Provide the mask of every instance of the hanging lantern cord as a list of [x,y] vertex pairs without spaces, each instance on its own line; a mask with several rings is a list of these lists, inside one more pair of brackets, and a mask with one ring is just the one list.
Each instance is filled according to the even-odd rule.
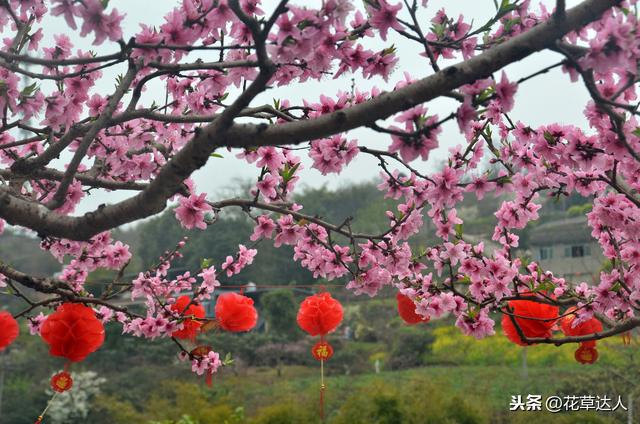
[[323,366],[324,360],[322,360],[321,363],[321,376],[320,397],[320,416],[322,421],[324,422],[324,394],[326,387],[324,383],[323,372]]

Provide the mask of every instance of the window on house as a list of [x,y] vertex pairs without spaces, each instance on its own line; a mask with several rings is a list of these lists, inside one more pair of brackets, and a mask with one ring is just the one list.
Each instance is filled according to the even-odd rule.
[[568,257],[582,257],[589,256],[591,255],[591,251],[590,246],[584,245],[575,245],[571,246],[565,247],[565,256]]
[[539,256],[540,260],[551,259],[553,256],[553,251],[552,247],[540,247],[539,252]]

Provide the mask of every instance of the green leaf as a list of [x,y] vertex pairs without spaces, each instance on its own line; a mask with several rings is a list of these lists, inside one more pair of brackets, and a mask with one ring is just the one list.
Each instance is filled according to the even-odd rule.
[[420,129],[424,127],[426,122],[428,121],[428,117],[424,116],[425,115],[420,115],[414,119],[414,123],[416,127],[416,129]]
[[490,35],[489,31],[485,31],[487,32],[484,32],[482,39],[483,40],[483,44],[488,44],[490,41]]
[[550,132],[546,131],[543,134],[544,137],[548,144],[553,145],[557,144],[557,140]]
[[640,137],[640,127],[638,127],[634,130],[633,130],[632,134],[638,137]]
[[557,287],[549,280],[545,280],[534,289],[534,292],[537,292],[546,291],[546,292],[554,290]]
[[437,36],[437,39],[442,39],[444,36],[446,28],[444,24],[435,24],[431,27],[431,31]]
[[223,156],[221,154],[217,153],[212,153],[211,152],[210,157],[217,158],[223,158]]
[[507,19],[507,20],[503,22],[504,29],[504,33],[506,34],[510,33],[513,27],[521,22],[520,18],[515,18],[513,19]]
[[500,8],[497,14],[498,19],[503,16],[514,10],[518,7],[517,2],[512,3],[511,4],[509,0],[502,0],[502,4],[501,2]]
[[201,269],[208,268],[212,265],[213,261],[213,259],[209,258],[203,258],[202,260],[201,258],[200,267]]
[[455,228],[456,237],[460,239],[462,238],[463,232],[463,224],[456,224],[454,228]]
[[468,312],[469,317],[473,319],[475,319],[478,315],[478,310],[475,308],[470,308]]
[[506,175],[496,180],[496,183],[503,185],[512,183],[511,177],[507,175]]
[[394,54],[396,51],[395,45],[391,45],[391,46],[383,50],[382,49],[381,55],[384,56],[392,54]]
[[234,361],[231,356],[231,352],[227,352],[223,361],[222,362],[225,367],[234,363]]
[[489,87],[481,92],[481,93],[477,95],[476,99],[478,103],[482,103],[491,98],[495,93],[495,88],[493,87]]
[[110,0],[101,0],[102,5],[103,9],[106,9],[108,6]]
[[118,74],[116,77],[116,90],[122,83],[124,78],[123,74]]
[[462,284],[470,284],[471,282],[471,281],[470,277],[465,275],[457,280],[456,282]]
[[37,91],[37,82],[34,82],[34,83],[23,88],[22,92],[21,93],[22,95],[27,97],[32,95],[33,94]]
[[294,175],[300,164],[301,163],[298,163],[291,167],[287,164],[285,164],[285,167],[279,172],[285,183],[286,183],[292,179]]
[[298,29],[301,30],[302,30],[311,25],[312,25],[312,21],[308,19],[307,19],[300,21],[297,25]]

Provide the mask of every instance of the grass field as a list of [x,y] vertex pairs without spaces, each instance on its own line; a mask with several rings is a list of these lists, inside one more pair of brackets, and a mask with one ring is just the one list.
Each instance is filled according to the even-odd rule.
[[[326,377],[327,392],[325,398],[326,421],[332,423],[369,423],[390,424],[413,423],[569,423],[605,423],[624,422],[624,413],[563,413],[554,415],[543,412],[509,412],[510,395],[538,394],[545,398],[549,395],[564,394],[568,383],[598,370],[598,366],[588,367],[575,365],[566,367],[530,367],[526,379],[521,368],[501,366],[437,366],[350,376],[342,375]],[[239,375],[227,372],[216,377],[212,389],[203,384],[162,382],[157,393],[152,394],[145,410],[136,415],[117,414],[115,409],[126,410],[123,404],[113,404],[113,398],[102,400],[111,402],[109,409],[116,422],[147,423],[154,420],[165,423],[240,423],[275,424],[318,422],[319,370],[306,367],[285,367],[279,377],[273,368],[252,368]],[[188,414],[193,420],[179,420]],[[610,392],[594,394],[619,395]]]

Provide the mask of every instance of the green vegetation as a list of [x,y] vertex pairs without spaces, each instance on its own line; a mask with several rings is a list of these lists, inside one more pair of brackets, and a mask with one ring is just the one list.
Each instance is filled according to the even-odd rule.
[[[619,337],[598,342],[600,358],[595,366],[579,366],[572,357],[577,345],[527,347],[525,363],[524,349],[509,342],[496,327],[496,336],[479,341],[461,334],[451,319],[435,320],[427,324],[408,327],[397,317],[393,290],[384,290],[379,298],[357,297],[340,288],[331,291],[345,306],[345,321],[329,339],[336,353],[326,366],[326,414],[328,423],[527,423],[531,422],[582,423],[620,422],[624,414],[548,414],[507,411],[511,394],[578,394],[638,395],[640,378],[636,355],[638,344],[623,347]],[[310,349],[317,339],[308,338],[295,324],[297,307],[307,292],[287,289],[252,293],[264,324],[260,330],[246,334],[213,333],[199,337],[199,343],[208,344],[223,355],[231,352],[235,363],[214,377],[212,389],[190,371],[190,364],[177,361],[175,345],[169,340],[146,341],[122,335],[119,325],[108,324],[105,346],[82,363],[73,365],[72,371],[92,370],[108,380],[101,386],[101,394],[92,399],[86,422],[97,424],[187,424],[232,423],[263,424],[314,423],[318,421],[319,365],[311,356]],[[48,356],[43,342],[24,329],[17,343],[0,356],[0,372],[4,372],[1,424],[31,424],[49,399],[45,392],[50,375],[65,364]],[[334,191],[323,189],[308,190],[301,196],[307,213],[338,223],[352,216],[354,232],[382,232],[387,222],[385,210],[394,210],[394,201],[382,200],[374,184],[361,184]],[[225,213],[208,230],[185,232],[190,239],[175,265],[178,269],[195,271],[204,257],[217,264],[249,238],[253,225],[243,213]],[[292,260],[293,252],[290,247],[275,248],[268,242],[262,242],[254,264],[232,279],[221,276],[222,283],[243,284],[251,280],[259,286],[323,284]],[[170,211],[113,237],[127,241],[140,259],[130,264],[126,272],[134,274],[156,262],[158,256],[181,240],[185,234]],[[2,236],[1,254],[19,269],[49,276],[60,266],[38,248],[36,239],[8,232]],[[466,232],[479,235],[492,233],[498,199],[486,198],[479,202],[465,201],[460,211]],[[557,202],[546,202],[543,216],[562,217],[586,211],[583,198],[574,197]],[[434,235],[428,221],[415,243],[428,246]],[[95,284],[111,277],[108,273],[94,273],[89,278]],[[520,243],[526,244],[527,228]]]
[[[564,414],[547,416],[543,413],[509,412],[510,395],[594,394],[625,395],[636,389],[640,374],[636,366],[638,343],[625,347],[619,337],[598,342],[600,360],[595,366],[580,366],[573,358],[574,344],[560,347],[546,345],[526,347],[528,370],[523,369],[523,348],[510,343],[501,334],[479,341],[462,335],[448,319],[407,327],[395,315],[394,298],[348,303],[344,325],[356,329],[351,340],[344,340],[341,329],[329,337],[336,354],[326,365],[326,414],[328,423],[524,423],[528,422],[589,423],[617,422],[625,414]],[[309,423],[317,423],[320,376],[319,364],[311,358],[309,349],[316,340],[299,334],[284,336],[275,332],[279,316],[267,314],[267,333],[215,334],[201,337],[201,342],[211,344],[222,353],[233,351],[235,364],[214,376],[213,387],[207,387],[203,378],[190,373],[189,364],[177,361],[173,344],[166,340],[147,342],[120,335],[116,326],[108,325],[107,345],[84,362],[73,366],[71,371],[92,370],[107,378],[100,395],[93,397],[87,423],[108,424]],[[6,370],[3,415],[10,424],[30,423],[47,401],[44,391],[49,375],[64,364],[47,356],[43,343],[36,338],[23,335],[4,359],[11,361]],[[283,316],[290,316],[297,306],[285,292],[275,291],[267,299],[284,309]],[[381,373],[374,373],[376,359],[381,365]]]
[[[465,366],[440,366],[355,376],[332,376],[327,378],[326,409],[327,422],[339,424],[356,423],[508,423],[543,422],[552,418],[544,413],[509,412],[509,402],[513,394],[540,394],[544,396],[560,393],[564,384],[582,374],[582,368],[573,365],[565,368],[543,367],[531,367],[529,378],[523,378],[519,369],[500,366],[473,367]],[[94,423],[190,423],[182,417],[188,415],[193,423],[314,423],[318,422],[318,393],[319,379],[318,370],[288,367],[280,378],[271,369],[257,369],[239,376],[225,375],[217,377],[213,388],[209,389],[202,383],[186,383],[163,380],[138,410],[128,401],[106,396],[97,399]],[[613,422],[617,416],[592,414],[563,414],[548,422],[577,423],[600,423]]]

